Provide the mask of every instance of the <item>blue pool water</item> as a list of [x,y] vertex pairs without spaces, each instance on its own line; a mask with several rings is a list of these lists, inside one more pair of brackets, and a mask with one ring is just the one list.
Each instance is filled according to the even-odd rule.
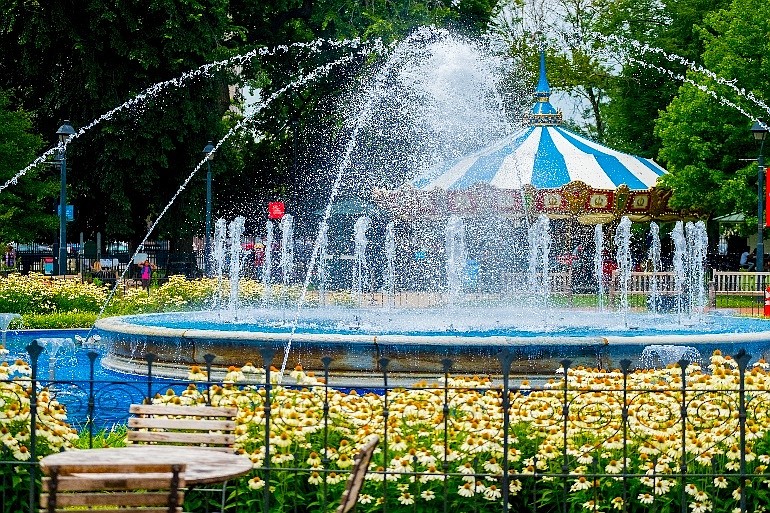
[[[86,427],[90,416],[93,420],[93,425],[96,430],[107,429],[116,424],[124,423],[128,415],[128,406],[133,403],[140,402],[149,394],[163,393],[170,388],[180,391],[186,386],[170,379],[153,379],[149,389],[147,377],[116,372],[103,368],[100,362],[102,355],[100,350],[94,350],[98,355],[95,360],[93,382],[90,381],[90,361],[88,355],[91,349],[62,347],[58,352],[52,370],[51,359],[45,350],[38,359],[38,379],[42,386],[47,387],[56,400],[66,406],[68,422],[79,429]],[[74,341],[76,335],[86,337],[88,330],[9,330],[6,334],[6,347],[10,353],[4,358],[11,363],[17,359],[29,362],[30,358],[26,348],[34,339],[53,338],[70,338]],[[93,407],[90,411],[90,399],[93,399]]]

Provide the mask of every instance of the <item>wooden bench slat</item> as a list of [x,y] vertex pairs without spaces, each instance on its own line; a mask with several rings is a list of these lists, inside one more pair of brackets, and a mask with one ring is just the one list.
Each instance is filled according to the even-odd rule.
[[[56,493],[56,508],[72,508],[76,506],[107,506],[115,508],[129,506],[166,506],[161,510],[165,512],[168,508],[169,492],[140,492],[135,491],[125,492],[110,492]],[[40,506],[46,508],[50,499],[50,494],[40,494]],[[177,504],[184,502],[184,492],[177,492]]]
[[229,417],[233,418],[237,416],[238,409],[234,407],[202,406],[189,406],[161,404],[132,404],[129,408],[130,414],[143,415],[176,415],[188,417]]
[[[157,507],[143,507],[137,508],[124,506],[118,509],[114,508],[91,508],[87,509],[87,513],[168,513],[169,510],[167,506]],[[77,510],[61,508],[57,507],[54,511],[57,513],[72,513]],[[181,505],[174,510],[177,513],[183,513]],[[40,508],[39,513],[48,513],[48,510]]]
[[128,422],[128,428],[140,429],[144,428],[151,429],[168,429],[185,430],[208,431],[233,431],[236,425],[234,421],[230,420],[183,419],[158,417],[129,417]]
[[[57,483],[57,491],[84,491],[107,490],[134,490],[138,489],[149,490],[167,489],[171,478],[169,474],[156,473],[128,474],[106,473],[88,474],[59,476]],[[42,482],[42,488],[45,492],[50,491],[51,478],[45,477]],[[178,480],[180,488],[185,486],[184,477],[180,477]]]
[[[85,474],[89,473],[100,474],[114,474],[117,470],[122,474],[159,473],[165,473],[170,476],[172,471],[170,463],[138,463],[130,461],[123,461],[107,463],[94,463],[87,461],[81,463],[61,465],[55,466],[60,476],[65,476],[73,474]],[[41,465],[44,475],[50,475],[54,467]],[[186,465],[179,465],[179,471],[183,473],[186,469]]]
[[[104,492],[62,493],[57,493],[56,500],[57,507],[92,506],[160,506],[167,505],[169,500],[169,492],[160,492],[144,491],[140,492],[131,490],[133,491],[115,492]],[[41,495],[41,506],[46,507],[50,498],[50,494],[46,495]],[[178,496],[179,500],[183,501],[183,494],[181,492]]]
[[91,464],[85,461],[81,463],[68,464],[40,465],[45,476],[42,481],[43,489],[40,495],[41,511],[46,513],[50,502],[55,502],[57,512],[73,512],[84,510],[94,513],[98,511],[127,513],[131,511],[148,513],[153,512],[168,512],[172,499],[180,506],[175,510],[180,512],[184,499],[184,492],[179,489],[185,485],[184,473],[187,465],[174,463],[112,462],[108,464]]
[[232,446],[235,441],[234,435],[228,434],[193,433],[185,432],[166,432],[144,431],[129,431],[127,434],[127,440],[134,442],[145,442],[168,443],[195,445],[203,444],[212,445],[225,445]]

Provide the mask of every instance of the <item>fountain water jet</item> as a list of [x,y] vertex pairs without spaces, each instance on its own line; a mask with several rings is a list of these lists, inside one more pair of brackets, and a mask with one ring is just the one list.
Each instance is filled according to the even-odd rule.
[[69,353],[74,355],[75,349],[75,345],[72,338],[38,338],[37,341],[43,348],[45,353],[49,354],[49,378],[51,381],[55,381],[56,368],[59,356],[63,353],[69,352]]
[[628,287],[630,279],[632,266],[630,248],[630,240],[631,236],[630,231],[632,223],[629,218],[624,216],[616,229],[614,240],[616,248],[616,260],[618,267],[618,279],[620,287],[620,306],[619,311],[624,321],[624,325],[628,328],[628,315],[629,311],[628,294]]
[[21,315],[16,313],[0,313],[0,329],[2,333],[2,346],[6,348],[6,338],[8,329],[11,322],[17,319],[21,319]]
[[605,291],[604,284],[604,243],[602,225],[596,225],[594,229],[594,242],[595,248],[593,264],[594,274],[596,278],[597,286],[597,308],[600,312],[604,310]]
[[243,250],[242,243],[242,239],[245,223],[245,218],[239,215],[229,224],[228,231],[230,242],[230,294],[229,309],[232,316],[237,319],[239,307],[239,294],[241,262]]
[[659,226],[654,222],[650,222],[650,238],[651,242],[648,251],[648,258],[651,263],[653,273],[651,278],[649,299],[650,303],[650,308],[653,313],[659,313],[661,309],[661,299],[659,279],[659,273],[662,268],[661,257],[661,247],[659,231]]
[[446,272],[448,296],[448,303],[451,305],[455,304],[461,296],[466,263],[465,226],[461,218],[457,216],[450,216],[447,222],[445,233],[446,261]]
[[385,293],[385,299],[384,304],[389,308],[395,307],[395,299],[396,277],[395,267],[396,249],[396,243],[395,226],[393,220],[386,225],[385,246],[385,252],[387,264],[385,268],[384,283],[383,289]]
[[285,287],[289,285],[294,267],[294,221],[293,216],[289,214],[285,214],[282,218],[280,223],[281,235],[280,260],[280,266],[282,274],[282,282]]

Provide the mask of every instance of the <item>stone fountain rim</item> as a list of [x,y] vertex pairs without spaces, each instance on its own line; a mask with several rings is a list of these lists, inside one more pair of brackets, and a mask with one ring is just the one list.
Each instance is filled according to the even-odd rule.
[[[424,335],[332,333],[301,333],[230,330],[226,331],[218,330],[138,325],[128,321],[136,315],[108,317],[97,320],[95,328],[102,331],[121,333],[127,335],[198,340],[259,341],[263,342],[324,343],[399,345],[441,346],[462,344],[472,346],[520,347],[538,344],[578,346],[615,345],[671,345],[735,343],[770,341],[770,331],[742,332],[642,335],[572,336],[559,335],[511,336],[498,335],[482,336],[465,336],[461,333]],[[151,316],[156,314],[138,314],[145,316]]]

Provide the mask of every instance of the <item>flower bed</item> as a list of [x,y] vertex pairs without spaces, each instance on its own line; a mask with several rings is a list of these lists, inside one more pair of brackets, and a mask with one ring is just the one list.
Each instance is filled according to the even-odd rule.
[[[338,501],[356,451],[374,433],[382,438],[359,499],[358,511],[432,511],[446,507],[462,511],[501,511],[505,486],[512,511],[665,511],[739,512],[742,492],[747,511],[760,511],[768,501],[770,453],[770,378],[763,360],[746,370],[743,382],[735,359],[714,353],[707,370],[694,365],[631,372],[569,369],[566,381],[559,377],[537,390],[525,386],[509,392],[507,417],[502,387],[484,377],[451,377],[444,383],[378,393],[334,390],[312,375],[297,368],[282,381],[265,386],[264,371],[251,365],[231,370],[222,385],[192,383],[184,391],[156,396],[155,401],[190,405],[208,402],[239,407],[236,447],[253,461],[254,473],[239,483],[239,510],[257,510],[267,499],[271,511],[321,510]],[[4,439],[2,459],[23,462],[29,457],[24,444],[29,442],[29,368],[22,362],[0,366],[0,425]],[[43,388],[38,394],[37,457],[72,446],[77,434],[66,424],[66,413]],[[193,367],[190,381],[205,381],[205,373]],[[16,502],[23,503],[24,487],[13,487]],[[122,444],[118,436],[109,443]]]
[[[232,370],[225,385],[211,389],[213,403],[239,406],[238,445],[258,470],[247,486],[253,493],[268,484],[277,511],[291,511],[300,504],[320,503],[327,492],[339,497],[354,454],[372,433],[387,441],[375,455],[360,501],[360,511],[379,511],[386,500],[388,511],[430,510],[434,501],[446,500],[463,511],[500,511],[504,465],[508,465],[512,509],[544,511],[560,511],[565,500],[569,511],[680,511],[683,500],[689,512],[739,511],[741,495],[741,458],[744,462],[745,498],[748,511],[759,511],[768,501],[770,429],[770,379],[763,360],[745,372],[745,451],[741,450],[739,375],[737,362],[716,352],[707,372],[692,364],[684,372],[678,367],[630,372],[570,369],[567,380],[554,380],[543,389],[511,391],[507,439],[504,432],[502,390],[485,378],[452,378],[442,386],[392,390],[386,395],[329,390],[316,378],[297,369],[290,375],[298,386],[276,386],[270,392],[270,448],[265,448],[266,396],[265,386],[238,386],[240,380],[258,381],[264,375],[252,366]],[[186,392],[158,397],[156,401],[189,404],[204,402],[207,396],[192,384]]]

